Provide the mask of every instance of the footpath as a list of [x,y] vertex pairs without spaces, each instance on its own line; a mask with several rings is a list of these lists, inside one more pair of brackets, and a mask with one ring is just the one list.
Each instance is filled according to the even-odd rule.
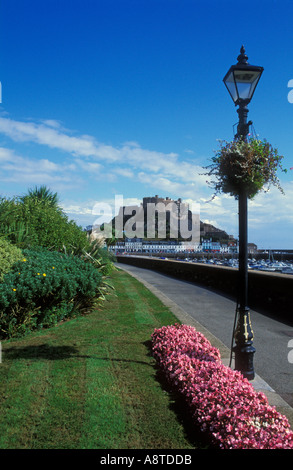
[[[231,349],[226,346],[223,341],[219,339],[215,333],[203,326],[199,319],[192,316],[188,312],[190,308],[188,295],[183,292],[181,297],[179,291],[176,296],[181,301],[177,303],[168,296],[168,288],[163,292],[155,286],[152,280],[153,273],[146,269],[137,268],[126,264],[116,263],[117,268],[124,270],[139,281],[163,302],[182,323],[193,326],[205,336],[209,340],[211,344],[219,349],[223,364],[234,369],[234,361],[231,355]],[[256,390],[261,391],[267,396],[269,403],[277,409],[280,413],[285,415],[288,419],[293,430],[293,408],[263,379],[259,375],[255,374],[255,378],[250,382]],[[219,318],[218,312],[224,307],[219,300],[213,303],[212,296],[206,296],[206,292],[203,288],[203,294],[199,287],[199,302],[206,303],[206,308],[208,308],[210,317]],[[227,339],[230,333],[227,330]],[[190,300],[194,303],[194,298]],[[220,324],[216,328],[220,328]]]

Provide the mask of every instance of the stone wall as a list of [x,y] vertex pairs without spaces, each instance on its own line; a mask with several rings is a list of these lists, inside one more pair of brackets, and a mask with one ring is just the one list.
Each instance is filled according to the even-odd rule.
[[[127,256],[117,256],[117,262],[129,264],[153,270],[181,279],[196,283],[220,292],[237,300],[238,280],[238,270],[233,268],[171,260],[166,260],[154,258]],[[255,271],[248,271],[248,282],[249,290],[248,295],[250,308],[255,309],[277,316],[281,319],[286,319],[293,323],[293,275]]]

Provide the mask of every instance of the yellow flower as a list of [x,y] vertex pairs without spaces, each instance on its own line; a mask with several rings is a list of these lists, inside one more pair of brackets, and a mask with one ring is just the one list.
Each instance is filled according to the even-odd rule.
[[55,269],[54,265],[52,268],[53,269]]
[[40,275],[40,273],[37,273],[37,275]]
[[46,273],[43,273],[43,276],[46,276]]
[[22,261],[25,262],[27,261],[25,257]]
[[13,291],[16,291],[15,287],[14,289],[13,287]]

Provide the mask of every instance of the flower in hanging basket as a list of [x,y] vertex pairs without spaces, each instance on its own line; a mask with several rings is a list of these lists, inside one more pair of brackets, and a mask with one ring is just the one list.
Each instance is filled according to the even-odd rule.
[[260,191],[273,185],[275,186],[283,193],[277,174],[278,170],[286,172],[281,163],[283,156],[279,155],[277,150],[272,147],[269,142],[253,138],[248,140],[237,140],[230,142],[220,142],[220,148],[212,159],[212,164],[207,167],[209,169],[208,176],[215,176],[217,180],[208,182],[215,189],[215,195],[222,192],[232,194],[237,200],[241,191],[245,191],[250,200]]

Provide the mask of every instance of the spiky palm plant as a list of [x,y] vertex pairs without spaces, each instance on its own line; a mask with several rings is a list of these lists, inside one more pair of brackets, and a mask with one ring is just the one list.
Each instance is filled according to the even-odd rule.
[[19,198],[21,202],[25,203],[30,201],[39,202],[46,204],[53,207],[57,209],[61,209],[59,207],[59,201],[58,194],[53,192],[48,188],[44,185],[42,185],[42,186],[29,189],[27,193]]

